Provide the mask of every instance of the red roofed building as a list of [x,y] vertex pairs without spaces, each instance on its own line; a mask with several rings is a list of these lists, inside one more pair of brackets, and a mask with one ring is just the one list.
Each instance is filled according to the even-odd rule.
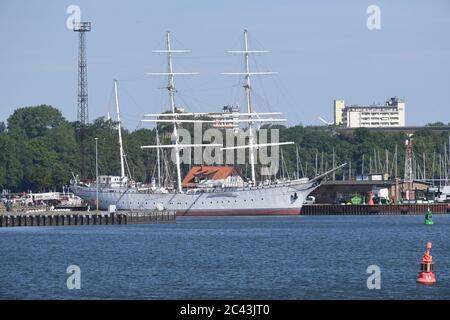
[[182,186],[187,188],[206,187],[210,187],[222,185],[230,187],[242,187],[244,183],[242,177],[239,173],[234,166],[193,166],[184,178],[182,182]]

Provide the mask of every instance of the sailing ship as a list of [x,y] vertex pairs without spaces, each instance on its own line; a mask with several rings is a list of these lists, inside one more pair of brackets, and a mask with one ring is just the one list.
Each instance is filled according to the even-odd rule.
[[[171,109],[169,113],[151,114],[146,114],[143,122],[168,123],[173,125],[172,144],[160,144],[157,136],[157,145],[142,146],[141,149],[156,149],[158,153],[158,172],[160,171],[159,160],[159,150],[174,149],[177,179],[176,188],[167,188],[159,184],[160,178],[156,187],[154,181],[150,187],[129,180],[125,173],[124,156],[121,133],[117,81],[114,82],[116,108],[119,126],[119,141],[121,165],[121,176],[103,176],[94,183],[85,183],[76,177],[71,181],[71,190],[77,195],[89,203],[103,210],[110,209],[112,205],[118,210],[169,210],[183,216],[258,215],[298,215],[307,196],[320,185],[321,181],[330,173],[341,168],[344,164],[313,178],[298,178],[291,180],[273,181],[257,184],[255,168],[255,153],[259,148],[292,144],[294,142],[283,142],[255,143],[255,124],[266,122],[277,122],[286,120],[273,117],[282,113],[262,113],[253,111],[251,93],[252,88],[250,80],[253,75],[271,74],[273,72],[251,72],[249,66],[249,56],[254,53],[262,53],[267,51],[249,50],[247,30],[244,30],[244,46],[243,50],[229,52],[244,55],[245,68],[244,72],[226,74],[241,75],[245,77],[244,89],[246,98],[247,112],[239,114],[227,119],[215,119],[211,120],[191,119],[185,117],[208,116],[208,113],[179,113],[175,105],[175,91],[174,76],[179,75],[187,75],[196,73],[174,73],[172,58],[173,54],[190,52],[187,50],[176,50],[171,47],[170,32],[166,36],[166,49],[153,51],[167,54],[168,60],[168,71],[163,73],[149,73],[153,75],[163,75],[168,77],[168,83],[167,87]],[[201,148],[204,147],[216,147],[223,151],[227,150],[248,149],[251,179],[242,185],[215,185],[184,189],[182,183],[180,156],[180,151],[189,148]],[[180,143],[178,130],[181,123],[248,123],[248,139],[245,145],[228,147],[224,147],[220,144],[188,144]]]

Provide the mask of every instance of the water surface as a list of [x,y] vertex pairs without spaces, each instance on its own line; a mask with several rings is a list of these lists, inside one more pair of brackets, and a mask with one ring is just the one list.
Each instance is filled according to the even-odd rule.
[[[175,224],[134,225],[0,228],[0,298],[15,299],[450,299],[450,215],[434,215],[435,226],[424,226],[422,216],[310,216],[276,217],[180,217]],[[432,287],[415,284],[420,258],[428,240],[433,242],[432,254],[436,265],[438,283]],[[78,265],[81,269],[81,290],[68,290],[66,268],[70,265]],[[369,275],[365,272],[369,265],[378,265],[381,269],[381,290],[368,290],[366,284]]]

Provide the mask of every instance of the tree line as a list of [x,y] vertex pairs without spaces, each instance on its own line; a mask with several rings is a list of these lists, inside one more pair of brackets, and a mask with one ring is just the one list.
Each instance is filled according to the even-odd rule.
[[[6,122],[0,122],[0,189],[7,189],[17,192],[30,190],[36,191],[59,190],[68,184],[73,175],[80,174],[80,144],[78,132],[79,123],[67,121],[59,110],[49,105],[41,105],[16,109]],[[310,177],[330,169],[335,165],[345,162],[350,165],[336,173],[335,179],[343,179],[354,178],[357,174],[373,172],[381,173],[385,171],[402,178],[404,173],[405,149],[406,133],[370,131],[363,128],[355,130],[353,134],[344,133],[331,126],[296,126],[286,127],[277,125],[271,127],[280,129],[280,141],[294,141],[295,145],[282,146],[283,161],[278,175],[292,178],[297,175]],[[87,176],[82,178],[95,179],[95,138],[98,138],[98,159],[100,175],[120,175],[120,163],[116,121],[99,118],[86,127],[85,134]],[[418,177],[437,178],[449,171],[448,132],[437,134],[425,127],[415,133],[413,138],[414,164]],[[156,129],[139,129],[131,132],[123,128],[122,132],[127,163],[127,171],[135,181],[149,182],[156,174],[156,149],[142,150],[141,145],[151,145],[156,143]],[[170,143],[170,126],[159,126],[161,143]],[[244,175],[249,175],[249,165],[236,165]],[[173,163],[169,161],[164,164],[174,172]],[[189,169],[189,165],[182,165],[184,175]],[[184,125],[189,130],[193,130],[192,126]]]

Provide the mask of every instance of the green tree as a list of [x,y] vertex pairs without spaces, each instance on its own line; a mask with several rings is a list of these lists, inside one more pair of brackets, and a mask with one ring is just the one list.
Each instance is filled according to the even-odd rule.
[[44,135],[47,131],[57,127],[66,122],[66,121],[59,110],[47,105],[41,105],[34,107],[27,107],[16,109],[13,114],[7,120],[9,132],[23,132],[28,138],[32,138]]
[[[7,188],[15,191],[56,189],[69,183],[72,171],[75,175],[80,173],[80,145],[76,129],[79,124],[67,122],[58,110],[50,106],[42,105],[17,109],[7,120],[7,126],[0,122],[0,188]],[[356,129],[353,134],[327,127],[309,126],[311,127],[298,126],[286,127],[277,125],[262,127],[279,129],[280,141],[294,141],[299,149],[300,160],[307,175],[313,177],[316,173],[316,158],[319,173],[332,168],[334,151],[336,165],[346,162],[350,164],[352,177],[361,172],[364,165],[364,172],[385,170],[385,156],[387,151],[389,158],[388,170],[393,174],[395,166],[399,177],[403,176],[406,134],[368,130],[364,128]],[[95,178],[95,138],[98,138],[99,164],[99,173],[105,175],[120,175],[120,162],[117,123],[100,117],[85,129],[85,140],[87,153],[88,175],[81,178]],[[131,177],[138,181],[149,181],[150,177],[156,175],[156,149],[141,149],[141,145],[154,145],[156,141],[156,129],[142,129],[132,132],[122,129],[125,153]],[[448,132],[437,134],[426,128],[414,133],[413,148],[416,166],[419,173],[426,172],[427,178],[440,176],[440,167],[446,160],[445,156],[448,152]],[[287,145],[282,148],[287,170],[291,177],[296,170],[296,145]],[[172,124],[159,125],[161,142],[165,144],[170,143]],[[249,165],[237,165],[238,170],[249,176]],[[348,166],[336,174],[336,178],[348,177]],[[193,125],[184,123],[181,127],[193,132]],[[169,162],[170,172],[175,173],[174,164]],[[186,173],[190,165],[182,165],[182,172]],[[395,164],[393,156],[397,149],[397,161]],[[209,127],[204,124],[203,131]],[[171,151],[167,148],[167,157]]]
[[440,121],[432,123],[425,124],[427,125],[425,126],[435,126],[437,127],[442,126],[446,126],[446,124]]
[[75,128],[65,120],[58,109],[45,105],[17,109],[8,119],[8,133],[2,133],[0,145],[1,150],[0,161],[2,165],[1,185],[17,191],[54,189],[68,183],[72,171],[78,170],[78,160],[77,156],[79,148],[75,139]]
[[23,147],[15,141],[17,140],[7,134],[3,133],[4,134],[0,134],[0,187],[15,190],[19,188],[23,179],[23,172],[21,160],[19,156]]
[[156,149],[141,149],[141,146],[148,145],[156,145],[156,134],[155,130],[144,129],[140,129],[133,132],[126,136],[124,140],[124,147],[128,164],[129,166],[132,178],[138,181],[148,181],[150,177],[154,175],[154,170],[156,163]]

